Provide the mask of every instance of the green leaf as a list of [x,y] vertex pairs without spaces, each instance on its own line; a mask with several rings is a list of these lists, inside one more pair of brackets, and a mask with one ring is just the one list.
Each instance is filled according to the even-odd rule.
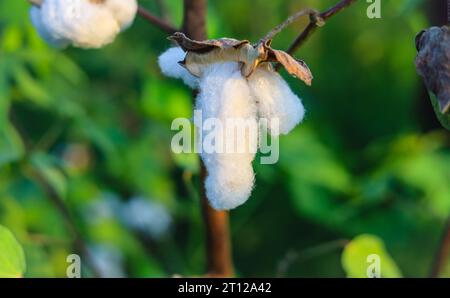
[[394,278],[402,277],[402,274],[394,261],[386,250],[382,240],[376,236],[367,234],[363,234],[358,236],[348,243],[344,249],[341,260],[343,268],[346,272],[348,277],[357,278],[361,278],[368,277],[368,272],[369,266],[374,263],[369,257],[373,255],[377,256],[379,261],[380,267],[379,267],[381,277]]
[[14,78],[16,81],[19,89],[24,95],[37,104],[41,105],[46,106],[50,103],[50,97],[46,90],[43,87],[40,82],[33,77],[22,65],[16,65],[13,70],[14,72]]
[[438,119],[442,126],[446,128],[448,130],[450,130],[450,112],[446,113],[447,114],[442,114],[440,110],[439,105],[438,98],[431,92],[429,92],[430,99],[432,103],[433,108]]
[[0,127],[0,167],[6,164],[17,160],[23,156],[24,152],[24,148],[23,143],[19,135],[13,126],[7,123],[2,127]]
[[21,246],[17,241],[13,234],[6,228],[0,225],[0,277],[4,278],[8,278],[22,277],[24,273],[26,268],[24,251]]

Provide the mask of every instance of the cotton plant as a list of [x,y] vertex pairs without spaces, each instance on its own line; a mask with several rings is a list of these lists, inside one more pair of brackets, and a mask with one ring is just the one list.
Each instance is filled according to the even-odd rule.
[[[181,79],[187,86],[199,90],[195,105],[196,109],[201,111],[203,119],[217,118],[224,124],[229,120],[245,119],[258,128],[258,119],[266,119],[269,133],[275,137],[281,134],[287,134],[304,119],[305,110],[299,97],[295,95],[284,80],[273,68],[271,62],[278,62],[292,75],[311,85],[312,74],[304,62],[295,59],[285,52],[272,49],[268,39],[252,46],[247,40],[241,41],[228,38],[204,41],[191,40],[182,33],[177,33],[170,37],[178,46],[170,48],[159,57],[159,65],[163,74],[169,77]],[[247,201],[252,191],[255,180],[252,164],[258,144],[258,134],[246,134],[239,136],[245,140],[236,140],[237,136],[230,137],[220,132],[215,141],[234,144],[238,141],[247,144],[245,152],[201,152],[201,157],[208,173],[205,182],[206,194],[212,207],[218,210],[228,210],[238,207]],[[197,133],[202,132],[205,127],[196,126]],[[200,142],[205,141],[205,134],[201,134]]]
[[134,21],[138,8],[138,4],[136,0],[29,0],[34,4],[30,10],[30,17],[33,24],[40,36],[49,44],[58,48],[63,48],[70,45],[82,48],[100,48],[113,42],[118,34],[128,28]]

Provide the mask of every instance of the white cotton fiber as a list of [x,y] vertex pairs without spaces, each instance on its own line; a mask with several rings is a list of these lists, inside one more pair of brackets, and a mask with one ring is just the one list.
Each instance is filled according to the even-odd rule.
[[[33,7],[31,13],[33,23],[42,37],[51,44],[53,40],[59,41],[60,40],[67,41],[75,46],[83,48],[99,48],[113,42],[118,33],[119,33],[133,22],[137,9],[137,4],[136,0],[108,0],[104,2],[96,2],[89,0],[44,0],[39,8]],[[39,14],[32,11],[37,9],[40,10],[40,19],[38,19]]]
[[[207,153],[204,147],[201,156],[208,172],[205,183],[206,193],[212,207],[219,210],[225,210],[232,209],[244,203],[249,197],[253,188],[254,180],[254,174],[252,166],[252,162],[255,156],[257,140],[256,106],[250,92],[246,79],[242,76],[237,63],[232,62],[212,64],[207,67],[200,81],[200,92],[197,97],[196,108],[202,111],[203,124],[209,118],[216,118],[220,120],[224,128],[221,134],[215,136],[223,142],[225,151],[227,144],[236,144],[237,140],[236,135],[228,135],[225,130],[226,126],[234,124],[238,121],[246,121],[255,131],[246,133],[243,140],[245,144],[243,151],[239,152],[235,150],[230,152],[226,151]],[[211,131],[203,131],[203,138]]]
[[68,0],[45,0],[41,6],[42,12],[43,22],[55,36],[71,40],[73,45],[84,48],[99,48],[112,42],[117,34],[120,32],[120,27],[110,11],[106,7],[104,4],[91,3],[89,0],[78,0],[74,1]]
[[138,4],[136,0],[106,0],[105,4],[109,10],[114,16],[118,23],[122,31],[128,28],[133,22],[135,18],[138,8]]
[[[270,69],[263,67],[258,67],[248,79],[248,81],[251,91],[255,97],[258,105],[259,118],[267,118],[269,131],[271,135],[276,136],[279,134],[287,134],[298,124],[304,119],[305,110],[298,96],[294,94],[288,85],[278,73]],[[278,119],[279,121],[279,132],[271,124],[271,120]]]
[[159,56],[158,62],[161,70],[164,75],[173,78],[182,79],[184,83],[193,89],[198,88],[199,79],[191,74],[184,67],[179,64],[179,62],[182,62],[185,58],[186,53],[179,47],[172,47],[167,50]]
[[33,6],[30,10],[30,17],[31,21],[39,34],[47,43],[54,47],[59,48],[63,48],[69,45],[70,41],[69,40],[52,35],[52,34],[43,23],[42,19],[41,10],[41,9],[35,6]]

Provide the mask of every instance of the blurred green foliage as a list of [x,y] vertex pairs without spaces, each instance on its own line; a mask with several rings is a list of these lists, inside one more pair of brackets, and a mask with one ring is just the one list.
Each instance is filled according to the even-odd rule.
[[[192,117],[191,92],[179,82],[162,76],[157,67],[156,58],[169,44],[164,33],[140,19],[113,44],[100,50],[69,49],[60,51],[48,47],[36,34],[28,18],[29,4],[20,0],[2,0],[0,4],[0,223],[12,231],[24,248],[27,265],[25,277],[45,277],[66,276],[66,256],[75,252],[74,237],[65,223],[65,218],[37,177],[43,177],[62,199],[89,248],[92,264],[102,276],[146,277],[203,274],[205,262],[204,239],[198,195],[198,158],[194,155],[174,155],[170,149],[170,123],[176,117]],[[382,19],[369,20],[366,15],[367,4],[363,0],[329,20],[295,55],[307,62],[316,77],[310,89],[291,78],[287,78],[294,91],[302,96],[307,112],[306,120],[290,134],[280,138],[280,162],[275,165],[256,165],[256,187],[249,202],[230,213],[235,266],[238,276],[275,276],[282,266],[282,276],[346,276],[341,260],[343,245],[327,246],[322,244],[367,233],[376,235],[376,248],[383,242],[404,276],[419,277],[427,275],[450,208],[450,136],[437,123],[420,79],[414,69],[414,38],[417,32],[430,25],[425,8],[437,5],[439,1],[400,0],[382,2]],[[211,38],[226,36],[256,41],[274,26],[296,11],[309,6],[322,10],[334,4],[335,0],[282,0],[228,1],[210,0],[208,11],[208,33]],[[182,17],[181,1],[176,0],[140,1],[143,6],[179,25]],[[288,28],[274,40],[274,48],[285,49],[307,22],[302,20]],[[164,222],[155,210],[162,206],[170,218]],[[137,199],[149,203],[147,208],[130,208]],[[148,222],[131,221],[137,209]],[[84,258],[83,276],[93,275]],[[356,254],[342,256],[348,263],[358,259]],[[148,234],[149,227],[160,229],[161,233]],[[444,276],[450,276],[448,265]]]

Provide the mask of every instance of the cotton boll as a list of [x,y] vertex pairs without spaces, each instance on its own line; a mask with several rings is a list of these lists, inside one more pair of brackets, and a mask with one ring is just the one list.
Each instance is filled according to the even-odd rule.
[[138,8],[138,4],[136,0],[106,0],[105,4],[118,22],[120,27],[122,31],[129,27],[133,22],[137,12]]
[[[269,121],[268,126],[270,134],[276,137],[279,133],[284,134],[290,133],[289,132],[304,119],[305,110],[298,96],[294,94],[282,77],[274,71],[268,68],[261,66],[256,69],[254,73],[250,76],[248,80],[250,88],[258,103],[259,115],[260,118],[265,118]],[[271,124],[271,119],[279,119],[279,132],[272,128],[275,122]]]
[[[252,166],[252,162],[255,156],[257,140],[256,106],[250,92],[246,79],[242,76],[237,63],[233,62],[210,64],[205,70],[200,82],[200,92],[197,98],[196,109],[202,110],[202,117],[204,122],[211,118],[218,118],[224,129],[215,135],[216,139],[223,143],[222,151],[216,152],[207,152],[205,146],[201,156],[207,169],[208,175],[205,182],[206,193],[212,207],[219,210],[225,210],[232,209],[244,203],[250,196],[254,182],[254,174]],[[243,135],[244,140],[239,139],[238,134],[230,135],[226,133],[226,129],[240,121],[244,121],[252,131],[248,131]],[[225,151],[227,145],[234,144],[243,141],[244,147],[242,152],[232,151]],[[207,134],[211,131],[203,130],[203,142]]]
[[158,62],[161,70],[164,75],[173,78],[182,79],[184,83],[193,89],[197,88],[198,86],[199,79],[194,76],[188,72],[185,68],[180,65],[179,62],[183,61],[185,57],[186,53],[179,47],[172,47],[167,50],[159,56]]
[[30,17],[31,21],[39,34],[43,40],[44,39],[48,44],[57,48],[63,48],[70,44],[70,43],[67,39],[55,37],[52,34],[43,23],[42,16],[40,8],[36,7],[37,6],[32,6],[30,10]]
[[45,0],[41,6],[43,23],[54,38],[61,38],[70,40],[74,46],[85,48],[99,48],[112,42],[121,29],[118,22],[111,11],[103,3],[93,3],[88,0],[80,0],[76,1],[68,0]]

